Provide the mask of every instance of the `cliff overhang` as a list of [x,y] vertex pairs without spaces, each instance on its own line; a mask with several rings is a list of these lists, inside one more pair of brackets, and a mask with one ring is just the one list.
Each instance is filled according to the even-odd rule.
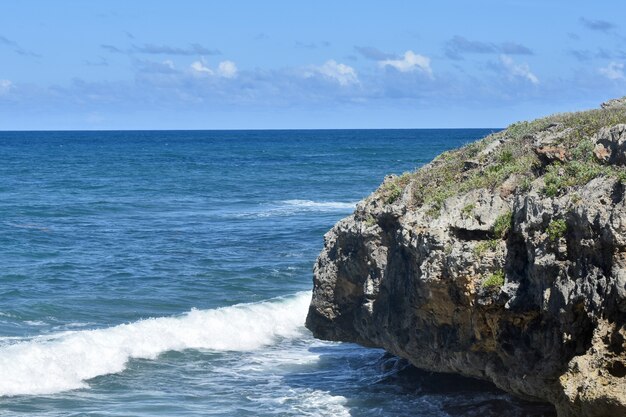
[[390,177],[371,195],[358,204],[354,214],[340,221],[325,237],[325,246],[315,265],[313,297],[306,324],[316,337],[383,348],[425,370],[455,373],[488,380],[504,390],[526,398],[553,402],[560,416],[626,416],[626,99],[606,102],[599,110],[554,115],[531,122],[521,122],[457,150],[446,152],[416,172]]

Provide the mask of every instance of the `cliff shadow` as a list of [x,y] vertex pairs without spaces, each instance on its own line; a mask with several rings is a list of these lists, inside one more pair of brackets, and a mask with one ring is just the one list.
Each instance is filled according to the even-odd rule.
[[370,349],[347,343],[312,347],[308,350],[320,356],[315,364],[301,365],[283,377],[284,384],[295,389],[326,392],[342,403],[352,417],[387,416],[404,416],[499,417],[555,417],[556,413],[552,404],[524,401],[502,391],[489,382],[449,374],[433,373],[417,369],[404,360],[377,349]]

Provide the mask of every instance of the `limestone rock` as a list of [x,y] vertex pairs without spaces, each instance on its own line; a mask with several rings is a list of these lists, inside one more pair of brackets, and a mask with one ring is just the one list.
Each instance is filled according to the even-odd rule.
[[[413,178],[396,201],[388,202],[382,189],[358,204],[355,213],[340,222],[325,235],[324,249],[315,264],[313,296],[306,324],[316,337],[383,348],[425,370],[455,373],[492,381],[500,388],[526,398],[553,402],[560,417],[593,417],[626,416],[626,186],[615,177],[600,176],[555,195],[545,193],[546,180],[539,171],[538,177],[517,188],[518,176],[509,176],[499,185],[466,190],[444,198],[441,204],[422,196],[416,204],[412,196],[421,185]],[[625,124],[602,129],[593,141],[608,152],[602,159],[606,164],[624,164]],[[461,154],[457,168],[470,181],[503,168],[497,152],[509,143],[497,138],[476,154],[479,159],[491,155],[498,165],[491,171],[483,165],[465,167],[466,155]],[[438,160],[425,167],[423,178],[439,178],[428,173],[444,162]],[[557,126],[545,138],[557,136],[567,126]],[[398,178],[389,177],[386,187]]]
[[562,138],[566,136],[571,133],[572,129],[570,128],[564,128],[563,124],[559,123],[553,123],[549,125],[544,129],[538,132],[532,137],[533,141],[533,147],[538,148],[551,147]]
[[622,107],[626,106],[626,97],[621,97],[623,98],[619,98],[608,100],[608,101],[601,104],[602,109],[608,109],[613,108]]
[[626,124],[620,124],[607,128],[602,128],[594,138],[595,144],[594,153],[599,160],[605,163],[620,165],[626,165]]
[[549,163],[554,161],[558,161],[563,162],[568,158],[567,152],[564,148],[560,147],[552,146],[546,146],[540,147],[535,149],[535,151],[538,155],[545,163]]

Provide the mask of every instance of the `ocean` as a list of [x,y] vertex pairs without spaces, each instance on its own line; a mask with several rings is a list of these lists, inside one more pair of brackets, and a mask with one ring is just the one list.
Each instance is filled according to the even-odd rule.
[[311,295],[313,262],[323,245],[323,234],[380,184],[386,174],[408,172],[432,160],[439,153],[485,136],[490,129],[458,129],[450,130],[192,131],[0,132],[0,416],[514,416],[525,417],[551,415],[551,408],[518,400],[482,382],[421,372],[380,350],[316,340],[303,325]]

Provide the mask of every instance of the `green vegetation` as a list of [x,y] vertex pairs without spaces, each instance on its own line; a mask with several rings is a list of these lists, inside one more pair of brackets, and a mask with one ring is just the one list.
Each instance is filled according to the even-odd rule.
[[555,122],[562,122],[565,128],[571,128],[569,134],[565,136],[561,142],[568,148],[574,148],[582,141],[591,137],[598,132],[601,128],[611,126],[625,122],[626,116],[626,108],[620,107],[606,109],[597,109],[588,111],[567,113],[550,117],[556,119]]
[[499,241],[505,238],[511,228],[512,220],[512,211],[508,211],[497,217],[494,223],[493,232],[494,238],[477,243],[474,247],[473,251],[476,256],[481,256],[489,251],[492,252],[497,249]]
[[531,188],[533,179],[528,176],[524,176],[519,182],[518,186],[518,190],[522,192],[528,192]]
[[437,217],[442,207],[445,200],[453,195],[454,195],[454,191],[450,189],[446,188],[442,188],[438,189],[435,189],[429,197],[424,203],[431,203],[432,207],[429,209],[428,214],[432,217]]
[[557,196],[563,194],[567,188],[583,185],[595,178],[602,176],[617,178],[626,183],[626,172],[623,168],[599,164],[594,156],[593,151],[594,146],[591,139],[602,127],[608,127],[621,123],[626,123],[626,108],[614,108],[612,109],[600,109],[583,112],[569,113],[552,117],[558,119],[563,125],[566,132],[559,141],[558,145],[569,151],[570,158],[565,163],[556,163],[546,167],[545,178],[546,185],[542,191],[546,196]]
[[563,194],[567,188],[586,184],[593,179],[600,176],[615,177],[625,183],[626,177],[626,170],[611,166],[601,165],[593,160],[580,161],[578,160],[572,160],[565,164],[557,163],[548,166],[544,177],[545,185],[542,191],[546,196],[553,197]]
[[401,195],[403,190],[398,184],[394,183],[389,186],[387,192],[388,190],[386,201],[387,204],[390,204],[396,201]]
[[564,237],[567,230],[567,225],[565,219],[558,219],[556,220],[552,220],[547,227],[546,231],[550,240],[556,242],[562,237]]
[[498,240],[496,239],[491,239],[489,240],[482,241],[475,245],[473,252],[474,251],[475,256],[481,256],[487,252],[488,251],[492,251],[492,252],[496,250],[498,245]]
[[531,121],[523,121],[514,123],[507,128],[508,133],[512,138],[517,139],[532,135],[538,132],[546,129],[555,122],[554,118],[558,118],[558,115],[555,115],[544,118],[538,119]]
[[507,211],[507,212],[499,216],[494,223],[494,227],[493,230],[494,234],[497,239],[502,239],[506,236],[509,231],[511,227],[512,221],[512,211]]
[[504,150],[499,155],[498,160],[501,165],[505,165],[510,164],[513,160],[513,154],[510,150],[506,149]]
[[377,223],[375,218],[371,215],[368,214],[365,220],[365,223],[367,227],[371,227],[375,225]]
[[[617,178],[626,183],[626,168],[600,164],[594,156],[592,137],[602,128],[626,122],[626,106],[573,113],[558,114],[529,122],[520,122],[510,125],[507,129],[460,148],[442,153],[427,168],[405,174],[382,186],[379,193],[385,202],[392,203],[398,200],[409,181],[413,184],[410,204],[414,206],[429,205],[428,216],[437,217],[446,199],[452,196],[483,188],[494,190],[506,183],[506,188],[520,192],[529,191],[534,178],[544,176],[545,186],[540,191],[547,196],[560,196],[573,187],[581,186],[593,179],[601,176]],[[565,156],[563,161],[540,160],[536,153],[536,138],[541,135],[551,135],[553,139],[549,146],[556,148]],[[467,207],[462,213],[469,215],[471,211]],[[466,164],[470,159],[473,164]]]
[[487,277],[482,283],[483,287],[488,288],[500,288],[504,285],[505,279],[505,274],[503,270],[498,270]]
[[410,173],[405,173],[387,182],[381,187],[385,196],[385,201],[388,205],[394,202],[401,196],[404,189],[408,184],[411,178],[412,174]]
[[462,214],[469,217],[473,210],[474,210],[475,206],[474,204],[469,204],[462,208]]
[[[413,200],[416,205],[431,204],[431,208],[428,213],[433,217],[437,217],[444,201],[450,196],[481,188],[492,189],[500,185],[514,174],[519,182],[532,176],[532,170],[539,166],[539,160],[531,148],[529,138],[524,138],[522,146],[515,143],[503,143],[491,152],[481,154],[486,148],[496,140],[501,140],[504,135],[500,132],[478,141],[458,150],[445,152],[445,157],[438,157],[428,170],[418,170],[413,176],[416,180],[416,186],[414,190]],[[465,161],[477,157],[480,167],[464,171]]]

